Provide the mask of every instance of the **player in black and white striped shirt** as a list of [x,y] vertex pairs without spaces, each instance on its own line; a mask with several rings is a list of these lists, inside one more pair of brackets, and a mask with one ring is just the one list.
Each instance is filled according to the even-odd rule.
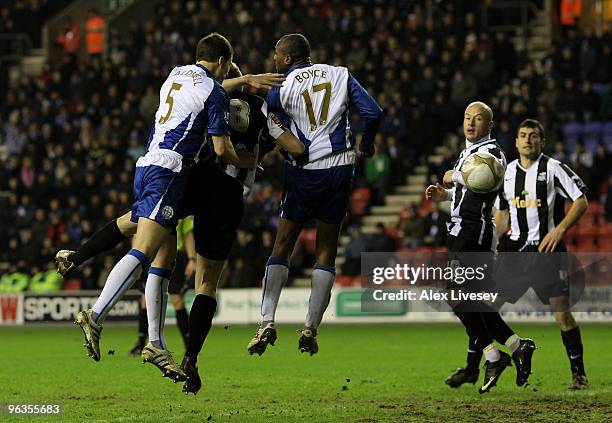
[[[492,216],[492,209],[497,195],[496,191],[484,194],[480,194],[470,191],[465,185],[460,169],[467,157],[478,151],[486,151],[497,157],[506,166],[504,154],[495,140],[489,136],[493,125],[493,113],[489,106],[481,102],[472,102],[465,110],[463,124],[466,145],[453,169],[446,172],[442,183],[453,188],[446,189],[439,183],[429,186],[426,190],[426,197],[435,201],[452,200],[451,215],[447,225],[448,233],[449,265],[457,264],[463,267],[487,266],[491,269],[494,235],[495,229]],[[486,392],[494,385],[513,358],[517,368],[517,385],[522,386],[527,382],[531,368],[531,358],[535,345],[532,340],[519,338],[509,326],[505,323],[500,314],[482,301],[463,301],[452,305],[455,314],[462,322],[470,339],[468,348],[467,367],[459,369],[447,378],[446,383],[452,387],[458,387],[465,383],[475,383],[478,377],[480,362],[483,352],[486,358],[486,367],[484,383],[480,389],[481,393]],[[492,278],[488,276],[481,284],[474,280],[467,287],[460,285],[449,286],[450,289],[461,288],[479,291],[492,286]],[[512,354],[512,358],[506,353],[499,351],[494,340],[507,346]],[[476,258],[471,253],[481,253]]]
[[[495,216],[495,220],[500,241],[498,252],[524,252],[530,254],[500,254],[498,266],[498,284],[506,301],[515,303],[531,286],[544,304],[550,304],[570,361],[573,378],[571,389],[583,389],[588,385],[583,362],[583,349],[579,328],[570,311],[566,250],[563,238],[565,234],[586,212],[588,203],[585,195],[587,188],[578,175],[566,165],[543,154],[544,128],[538,120],[526,119],[519,126],[516,141],[519,158],[508,165]],[[563,213],[565,200],[570,200],[573,204],[563,219],[558,218]],[[553,251],[557,254],[538,254]]]

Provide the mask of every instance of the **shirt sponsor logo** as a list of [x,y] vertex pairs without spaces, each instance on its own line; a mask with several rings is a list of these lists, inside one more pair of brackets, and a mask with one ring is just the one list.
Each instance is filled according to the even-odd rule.
[[539,199],[522,199],[518,196],[513,198],[511,202],[512,206],[513,207],[518,208],[522,208],[541,207],[541,200]]

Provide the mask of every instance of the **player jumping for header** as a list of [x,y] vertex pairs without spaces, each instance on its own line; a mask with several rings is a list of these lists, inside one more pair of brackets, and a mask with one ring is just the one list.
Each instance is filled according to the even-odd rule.
[[[374,153],[374,139],[383,111],[376,102],[349,72],[347,68],[311,62],[309,41],[302,34],[289,34],[280,38],[275,47],[274,59],[278,72],[284,72],[286,79],[282,87],[270,89],[267,98],[269,110],[275,113],[307,147],[305,153],[297,159],[286,154],[285,181],[280,208],[280,215],[274,247],[265,269],[261,310],[262,322],[247,348],[250,353],[262,354],[268,344],[274,344],[277,336],[274,323],[275,313],[282,289],[288,279],[290,255],[304,223],[311,219],[317,219],[316,262],[312,276],[310,302],[305,324],[298,345],[300,352],[318,353],[317,330],[329,301],[334,278],[338,239],[342,221],[347,211],[353,181],[356,155],[371,157]],[[349,106],[354,106],[365,121],[365,128],[357,155],[355,151],[355,138],[351,131],[348,119]]]

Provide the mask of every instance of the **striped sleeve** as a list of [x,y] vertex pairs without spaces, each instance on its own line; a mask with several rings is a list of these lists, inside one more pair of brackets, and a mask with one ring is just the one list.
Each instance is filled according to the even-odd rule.
[[494,207],[499,210],[505,210],[509,209],[509,204],[505,196],[503,183],[502,186],[499,191],[495,201]]
[[565,164],[557,162],[552,165],[554,177],[555,190],[564,197],[573,201],[585,194],[589,190],[579,176]]

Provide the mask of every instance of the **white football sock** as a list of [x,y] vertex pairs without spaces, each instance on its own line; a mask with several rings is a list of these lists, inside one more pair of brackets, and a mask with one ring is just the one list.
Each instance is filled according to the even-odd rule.
[[501,358],[499,349],[496,347],[495,343],[491,343],[483,349],[483,350],[486,360],[492,363],[497,361]]
[[169,279],[171,275],[171,270],[153,267],[150,267],[145,288],[145,294],[148,324],[148,332],[149,340],[156,348],[167,349],[167,346],[164,335],[164,328],[168,295],[168,291]]
[[335,274],[335,267],[316,264],[312,273],[311,292],[309,303],[308,313],[306,317],[305,327],[315,329],[319,326],[325,311],[329,303],[331,290],[334,282]]
[[515,334],[514,334],[508,338],[505,342],[505,344],[509,349],[511,353],[514,353],[518,348],[520,344],[520,340],[522,340]]
[[267,263],[263,283],[263,289],[261,310],[262,318],[262,327],[266,324],[274,321],[276,309],[280,298],[281,291],[288,279],[289,269],[289,261],[285,259],[277,257],[270,257]]
[[99,324],[103,323],[107,315],[112,308],[123,296],[125,292],[129,289],[140,274],[142,270],[148,266],[148,262],[144,254],[136,249],[132,249],[113,267],[107,279],[100,295],[92,308],[94,321]]

